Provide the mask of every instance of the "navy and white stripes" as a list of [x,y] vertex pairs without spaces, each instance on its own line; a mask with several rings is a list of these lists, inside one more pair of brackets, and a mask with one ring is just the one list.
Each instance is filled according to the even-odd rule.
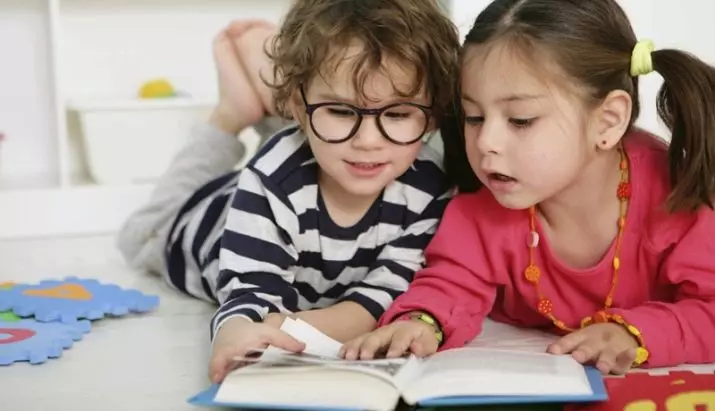
[[258,322],[271,311],[289,313],[330,306],[340,301],[352,301],[361,305],[376,318],[406,289],[414,274],[423,264],[423,252],[434,232],[450,195],[438,155],[425,145],[413,167],[386,188],[381,196],[358,223],[348,229],[334,224],[325,209],[317,184],[317,165],[303,134],[293,126],[272,137],[241,172],[218,179],[204,186],[187,203],[180,213],[172,230],[167,247],[167,255],[170,279],[179,289],[202,298],[218,300],[220,306],[212,321],[212,335],[229,318],[240,315]]

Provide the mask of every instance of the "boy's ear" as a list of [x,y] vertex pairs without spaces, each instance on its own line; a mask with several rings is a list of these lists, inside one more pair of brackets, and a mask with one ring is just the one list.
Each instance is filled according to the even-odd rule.
[[607,95],[599,106],[594,112],[592,136],[595,147],[601,150],[608,150],[616,146],[627,131],[630,124],[633,103],[629,94],[622,90],[614,90]]
[[303,105],[298,103],[301,101],[297,91],[293,93],[293,94],[287,103],[287,108],[293,119],[298,122],[301,126],[305,125],[307,120],[307,116]]

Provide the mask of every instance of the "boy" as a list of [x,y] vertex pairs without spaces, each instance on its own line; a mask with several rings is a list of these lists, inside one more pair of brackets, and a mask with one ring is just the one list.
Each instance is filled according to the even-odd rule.
[[212,321],[213,354],[209,374],[214,383],[224,378],[234,358],[269,344],[292,351],[301,351],[303,345],[278,329],[286,316],[299,317],[337,340],[346,341],[374,328],[377,318],[408,285],[414,272],[423,265],[423,250],[431,238],[451,192],[436,154],[421,141],[425,134],[433,128],[450,100],[457,72],[459,43],[455,28],[433,1],[395,0],[297,0],[275,38],[270,55],[276,111],[296,121],[270,138],[244,169],[209,181],[184,202],[169,229],[165,247],[167,276],[171,283],[190,294],[216,300],[221,304]]

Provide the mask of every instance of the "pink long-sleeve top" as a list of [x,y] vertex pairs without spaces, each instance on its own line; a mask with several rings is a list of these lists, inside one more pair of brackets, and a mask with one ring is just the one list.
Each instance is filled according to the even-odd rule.
[[[632,192],[620,254],[619,279],[611,312],[623,315],[625,320],[639,329],[650,352],[648,367],[670,366],[685,363],[715,363],[715,212],[705,206],[693,213],[668,214],[663,207],[670,190],[667,161],[667,147],[647,134],[633,132],[623,142],[630,160]],[[527,239],[530,233],[528,210],[508,210],[499,205],[488,189],[473,193],[457,195],[449,204],[436,234],[425,252],[427,267],[417,273],[408,290],[398,298],[380,320],[382,326],[411,311],[427,311],[439,322],[445,335],[442,350],[464,345],[479,335],[484,317],[512,325],[556,331],[551,322],[537,311],[537,296],[534,286],[525,279],[523,273],[529,262]],[[595,266],[585,269],[571,268],[560,262],[551,250],[543,234],[535,252],[535,261],[542,270],[541,289],[553,303],[553,314],[572,328],[578,327],[582,319],[602,309],[611,282],[614,245]]]

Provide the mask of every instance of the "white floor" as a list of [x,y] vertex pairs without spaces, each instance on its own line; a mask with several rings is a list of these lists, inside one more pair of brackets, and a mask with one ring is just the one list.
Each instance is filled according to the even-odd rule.
[[17,363],[8,367],[0,367],[0,410],[5,411],[93,411],[97,410],[160,411],[201,410],[186,403],[186,399],[208,385],[206,366],[209,353],[208,334],[208,321],[214,309],[211,305],[185,297],[164,285],[158,278],[135,273],[125,266],[110,236],[0,242],[0,281],[31,282],[68,276],[89,277],[161,296],[160,307],[153,313],[117,319],[106,319],[94,322],[92,331],[59,358],[40,365]]

